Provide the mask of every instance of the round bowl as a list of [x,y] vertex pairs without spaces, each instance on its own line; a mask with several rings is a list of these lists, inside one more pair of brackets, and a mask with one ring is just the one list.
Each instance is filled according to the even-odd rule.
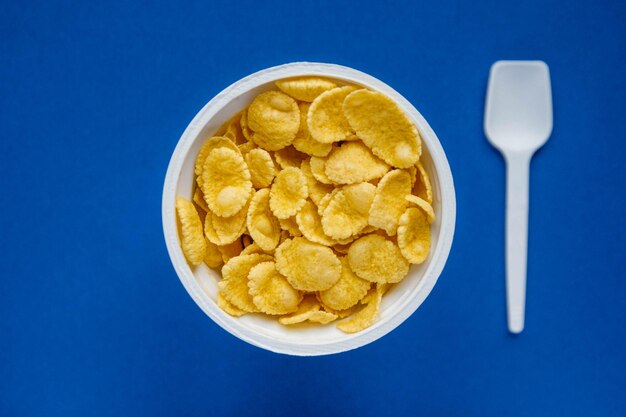
[[[419,307],[432,290],[445,265],[452,243],[455,225],[456,205],[453,180],[446,156],[436,135],[421,114],[401,95],[383,82],[365,73],[340,65],[301,62],[282,65],[263,70],[241,79],[224,90],[207,103],[194,118],[183,133],[170,160],[164,184],[162,204],[162,219],[165,239],[170,258],[180,280],[197,305],[216,323],[231,334],[251,344],[277,353],[306,356],[332,354],[357,348],[370,343],[385,335],[402,323]],[[180,246],[175,208],[175,198],[179,195],[191,200],[195,158],[203,141],[212,136],[220,126],[250,103],[258,93],[274,88],[274,81],[282,78],[306,75],[318,75],[363,86],[384,93],[395,101],[416,125],[422,138],[422,162],[430,176],[433,189],[433,203],[436,219],[431,226],[431,251],[426,261],[420,265],[412,265],[408,276],[383,297],[379,318],[372,326],[356,334],[346,334],[337,329],[334,324],[286,327],[280,324],[274,319],[252,314],[235,319],[222,311],[216,304],[220,274],[203,264],[192,269],[186,261]]]

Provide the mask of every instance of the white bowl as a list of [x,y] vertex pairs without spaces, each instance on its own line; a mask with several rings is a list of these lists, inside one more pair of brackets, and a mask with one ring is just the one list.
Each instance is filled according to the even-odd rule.
[[[162,217],[165,239],[170,258],[182,284],[199,307],[217,324],[233,335],[256,346],[278,353],[306,356],[332,354],[361,347],[387,334],[410,316],[422,303],[429,294],[443,269],[451,247],[455,225],[456,205],[453,181],[447,158],[436,135],[421,114],[400,94],[374,77],[347,67],[330,64],[301,62],[282,65],[263,70],[241,79],[218,94],[195,116],[182,135],[171,158],[165,179],[162,204]],[[288,327],[281,325],[274,319],[252,314],[234,318],[223,312],[216,303],[220,274],[203,264],[193,269],[188,265],[180,248],[175,209],[175,196],[191,199],[195,158],[203,141],[213,135],[220,126],[250,103],[255,96],[264,91],[274,88],[274,80],[302,75],[320,75],[366,87],[383,93],[394,99],[416,125],[422,137],[423,163],[431,178],[436,219],[431,226],[431,250],[428,258],[423,264],[412,266],[408,276],[383,297],[379,319],[369,328],[356,334],[346,334],[338,330],[334,324]]]

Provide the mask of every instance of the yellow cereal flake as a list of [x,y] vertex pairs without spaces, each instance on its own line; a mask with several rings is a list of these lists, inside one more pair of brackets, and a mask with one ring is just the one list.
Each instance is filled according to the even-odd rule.
[[247,163],[250,173],[252,185],[257,189],[267,187],[271,184],[276,174],[276,168],[272,159],[269,153],[263,149],[259,148],[250,150],[245,156],[245,159]]
[[203,144],[196,158],[194,169],[195,175],[201,176],[204,167],[204,163],[209,154],[215,149],[221,148],[225,148],[230,149],[238,153],[240,152],[235,143],[228,138],[219,136],[217,136],[209,139]]
[[262,262],[271,261],[272,257],[268,255],[256,254],[240,255],[232,258],[226,263],[222,269],[222,280],[218,282],[219,288],[225,299],[231,303],[236,307],[247,312],[254,312],[258,311],[249,292],[248,283],[248,275],[253,267]]
[[343,103],[343,112],[351,127],[359,138],[371,149],[374,154],[390,165],[399,168],[407,168],[416,163],[421,155],[421,139],[416,127],[394,101],[381,93],[362,89],[353,92],[346,97]]
[[381,292],[373,289],[371,298],[364,308],[345,320],[344,320],[336,324],[337,328],[346,333],[355,333],[363,330],[371,326],[376,320],[378,318],[382,296]]
[[367,225],[361,232],[361,234],[368,234],[379,230],[378,228],[370,225]]
[[263,188],[255,193],[250,203],[247,216],[247,225],[248,231],[253,240],[265,251],[271,251],[275,249],[279,242],[281,231],[280,225],[278,220],[273,214],[269,206],[270,192],[269,188]]
[[205,161],[202,176],[203,180],[202,189],[208,206],[212,212],[219,216],[225,217],[229,217],[234,215],[242,209],[247,202],[252,191],[252,184],[250,180],[250,173],[246,164],[240,153],[228,148],[218,148],[211,151]]
[[352,242],[345,244],[341,244],[337,243],[332,246],[333,250],[339,254],[340,254],[344,255],[348,253],[349,248]]
[[199,218],[201,222],[201,224],[204,224],[204,221],[207,213],[200,208],[198,207],[194,204],[194,208],[195,208],[199,216]]
[[340,316],[338,316],[334,313],[333,313],[326,311],[319,310],[311,314],[310,318],[309,316],[309,321],[313,323],[326,324],[330,323],[331,321],[335,321]]
[[307,102],[311,102],[322,93],[336,87],[335,83],[327,79],[313,76],[306,77],[301,77],[279,80],[275,82],[276,86],[285,93],[297,100]]
[[265,251],[255,242],[253,242],[253,243],[248,246],[247,246],[242,250],[241,255],[254,254],[252,253],[267,254],[271,254],[274,252],[272,251]]
[[[349,308],[344,310],[336,310],[324,305],[324,303],[320,301],[321,306],[324,311],[334,314],[338,318],[340,319],[345,318],[353,314],[359,310],[361,305],[357,303],[357,304],[352,307]],[[318,295],[318,299],[319,301],[319,297]]]
[[308,158],[309,156],[297,150],[292,146],[289,146],[275,152],[274,153],[274,157],[279,166],[284,169],[289,167],[293,167],[300,168],[302,161]]
[[197,187],[199,187],[201,191],[202,190],[203,184],[203,179],[202,175],[198,175],[200,176],[196,176],[196,183]]
[[257,146],[261,148],[269,151],[273,151],[281,148],[288,145],[282,145],[274,141],[271,136],[264,135],[264,134],[255,132],[252,136],[252,142],[256,144]]
[[325,171],[326,158],[310,157],[309,164],[312,174],[316,180],[324,184],[333,184],[326,174]]
[[320,305],[316,297],[312,294],[308,294],[303,297],[296,311],[291,314],[284,316],[279,318],[279,323],[286,325],[301,323],[308,320],[312,313],[320,310]]
[[244,157],[251,151],[258,148],[256,144],[252,141],[248,141],[238,145],[237,146],[240,152]]
[[377,186],[376,193],[370,208],[369,215],[369,224],[382,229],[386,231],[389,236],[395,235],[399,218],[407,207],[408,203],[404,197],[411,192],[411,181],[410,176],[405,170],[393,170],[386,174],[380,181]]
[[291,314],[279,318],[279,323],[286,325],[291,325],[306,322],[306,321],[315,323],[326,324],[337,319],[338,315],[333,312],[324,311],[320,309],[321,307],[319,303],[312,294],[305,296],[297,311]]
[[205,239],[206,241],[207,248],[205,256],[203,260],[206,265],[211,268],[216,268],[220,267],[223,263],[223,259],[222,254],[219,249],[217,245],[214,244],[207,239]]
[[383,296],[393,284],[383,284],[377,283],[379,284],[375,284],[375,288],[371,289],[361,300],[360,303],[364,305],[367,304],[375,297],[379,294]]
[[352,184],[369,181],[373,179],[382,177],[391,168],[383,161],[373,155],[369,149],[360,141],[344,143],[341,147],[335,147],[328,157],[325,164],[325,173],[328,179],[337,184]]
[[206,213],[210,211],[206,202],[204,198],[204,195],[199,187],[196,187],[193,197],[193,202]]
[[426,216],[429,224],[433,222],[435,218],[435,214],[433,208],[428,202],[421,198],[411,194],[404,197],[409,203],[414,204],[424,211],[423,212],[427,215]]
[[175,205],[180,225],[181,237],[181,246],[183,253],[190,264],[196,266],[203,262],[206,252],[206,243],[204,235],[202,231],[202,223],[194,205],[188,200],[182,197],[177,197]]
[[335,239],[345,239],[357,234],[368,225],[369,211],[377,189],[374,185],[364,182],[364,183],[349,185],[344,187],[333,196],[328,203],[322,214],[322,225],[325,234]]
[[302,233],[309,241],[322,244],[322,245],[329,246],[335,244],[335,241],[324,233],[320,217],[317,211],[317,209],[312,202],[307,201],[297,214],[295,218],[299,229]]
[[279,150],[291,144],[295,137],[300,125],[300,113],[296,101],[284,93],[276,91],[267,91],[257,96],[250,105],[247,112],[247,124],[251,130],[255,132],[251,139],[259,145],[259,146],[267,150]]
[[218,292],[217,303],[218,307],[228,314],[234,317],[239,317],[247,313],[245,311],[240,309],[231,303],[223,296],[221,292]]
[[416,166],[412,166],[406,169],[405,169],[409,174],[411,178],[411,183],[412,187],[414,187],[416,183],[417,179],[417,168]]
[[245,110],[241,112],[240,121],[240,125],[241,131],[244,137],[250,142],[252,141],[253,132],[252,131],[249,127],[247,121],[247,110]]
[[302,298],[302,294],[291,286],[284,276],[277,272],[274,261],[260,262],[252,268],[248,275],[248,286],[250,295],[252,296],[254,305],[263,313],[274,315],[279,315],[291,313],[296,311]]
[[313,175],[310,165],[310,160],[304,160],[301,165],[301,172],[305,175],[307,182],[307,187],[309,196],[314,203],[318,205],[321,199],[328,194],[333,190],[332,186],[327,184],[323,184],[317,181]]
[[308,111],[310,104],[308,103],[299,103],[300,117],[300,126],[293,143],[294,148],[301,152],[312,156],[323,157],[327,156],[330,152],[332,148],[332,144],[319,142],[312,138],[308,129],[307,121]]
[[428,174],[422,164],[419,161],[416,165],[419,175],[419,181],[416,181],[413,190],[413,194],[421,198],[427,202],[432,205],[433,201],[432,186]]
[[344,100],[348,95],[356,90],[356,87],[350,86],[345,86],[332,89],[320,94],[312,103],[309,109],[307,120],[309,130],[313,138],[319,142],[326,143],[331,143],[341,141],[352,135],[354,132],[344,114],[342,107]]
[[377,234],[371,234],[360,238],[351,245],[347,256],[351,268],[357,276],[368,281],[380,283],[395,283],[400,281],[408,274],[409,264],[400,251],[400,249],[392,242]]
[[272,211],[276,217],[284,219],[294,216],[304,204],[308,196],[307,181],[304,175],[299,168],[289,167],[279,172],[276,177],[274,182],[271,187],[269,204]]
[[353,235],[346,238],[340,239],[335,239],[335,243],[337,244],[344,245],[348,245],[352,243],[356,238],[360,237],[360,234],[355,234],[357,235]]
[[241,121],[240,123],[241,114],[237,114],[237,115],[227,122],[225,133],[224,132],[223,136],[229,139],[234,143],[238,145],[247,142],[246,138],[243,134],[241,127]]
[[370,288],[371,284],[369,281],[359,278],[350,268],[347,257],[341,258],[342,270],[339,280],[329,289],[318,293],[319,300],[325,305],[334,310],[345,310],[355,305],[366,295]]
[[331,192],[322,197],[318,203],[317,202],[318,212],[320,215],[322,215],[330,202],[334,197],[341,189],[342,188],[333,188]]
[[319,311],[313,312],[308,319],[311,322],[322,324],[326,324],[331,322],[337,319],[338,317],[339,316],[334,313],[320,310]]
[[276,250],[275,255],[277,268],[280,273],[285,276],[291,285],[295,288],[302,291],[322,291],[331,287],[336,283],[340,276],[341,270],[341,264],[338,258],[331,249],[320,244],[311,242],[304,238],[300,237],[284,241]]
[[417,208],[408,208],[401,217],[398,229],[398,245],[403,256],[412,264],[419,264],[424,262],[428,255],[430,248],[430,226],[426,214],[421,210]]
[[[300,230],[295,216],[284,219],[278,219],[282,230],[289,232],[290,236],[297,237],[302,236],[302,232]],[[302,209],[298,212],[300,213]]]
[[222,256],[222,261],[225,263],[231,259],[241,254],[243,247],[241,240],[236,240],[231,243],[226,245],[218,246],[218,249]]
[[247,204],[237,213],[233,216],[227,218],[218,216],[211,212],[208,213],[205,219],[204,226],[204,232],[209,241],[216,245],[223,246],[231,243],[240,238],[246,230],[246,219],[248,208]]
[[364,182],[364,183],[348,185],[344,186],[341,190],[345,195],[348,202],[354,210],[360,213],[368,210],[368,212],[377,188],[370,183]]

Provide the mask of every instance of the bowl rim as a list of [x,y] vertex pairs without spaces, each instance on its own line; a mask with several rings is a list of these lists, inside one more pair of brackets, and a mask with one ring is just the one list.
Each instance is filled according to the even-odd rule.
[[[169,162],[163,188],[162,207],[162,221],[165,241],[170,259],[181,282],[196,304],[216,323],[225,330],[240,339],[258,347],[277,353],[301,356],[312,356],[339,353],[364,346],[389,333],[411,316],[429,295],[444,268],[451,248],[456,223],[456,202],[453,178],[447,158],[436,134],[418,110],[407,100],[395,90],[375,77],[352,68],[335,64],[308,62],[293,62],[260,70],[235,82],[216,95],[197,113],[181,135]],[[369,328],[359,333],[347,334],[345,340],[317,343],[297,343],[276,339],[244,326],[236,319],[221,311],[215,302],[204,292],[185,259],[179,243],[175,212],[175,199],[180,175],[186,155],[204,126],[224,107],[243,93],[278,79],[308,75],[317,75],[350,81],[383,92],[394,100],[417,123],[422,139],[431,157],[438,181],[441,198],[441,220],[437,244],[420,282],[413,291],[413,296],[407,298],[401,306],[395,308],[396,312],[383,321],[379,321]]]

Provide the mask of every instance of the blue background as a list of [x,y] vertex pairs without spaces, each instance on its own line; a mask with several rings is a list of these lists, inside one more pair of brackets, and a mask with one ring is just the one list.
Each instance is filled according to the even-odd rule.
[[[363,415],[626,416],[626,267],[626,180],[624,134],[626,130],[626,6],[621,1],[457,1],[401,2],[205,2],[2,2],[0,17],[0,254],[0,416],[142,415],[301,416]],[[388,336],[360,350],[328,357],[301,358],[278,355],[248,345],[227,334],[205,316],[186,293],[171,266],[162,237],[160,208],[162,184],[170,155],[188,122],[211,97],[239,78],[266,67],[297,60],[331,62],[352,66],[382,79],[414,103],[438,133],[455,175],[458,204],[457,232],[449,261],[434,291],[418,312]],[[482,120],[488,69],[498,59],[543,59],[551,66],[555,126],[551,141],[532,159],[527,328],[518,338],[506,333],[503,266],[504,162],[483,137]]]

